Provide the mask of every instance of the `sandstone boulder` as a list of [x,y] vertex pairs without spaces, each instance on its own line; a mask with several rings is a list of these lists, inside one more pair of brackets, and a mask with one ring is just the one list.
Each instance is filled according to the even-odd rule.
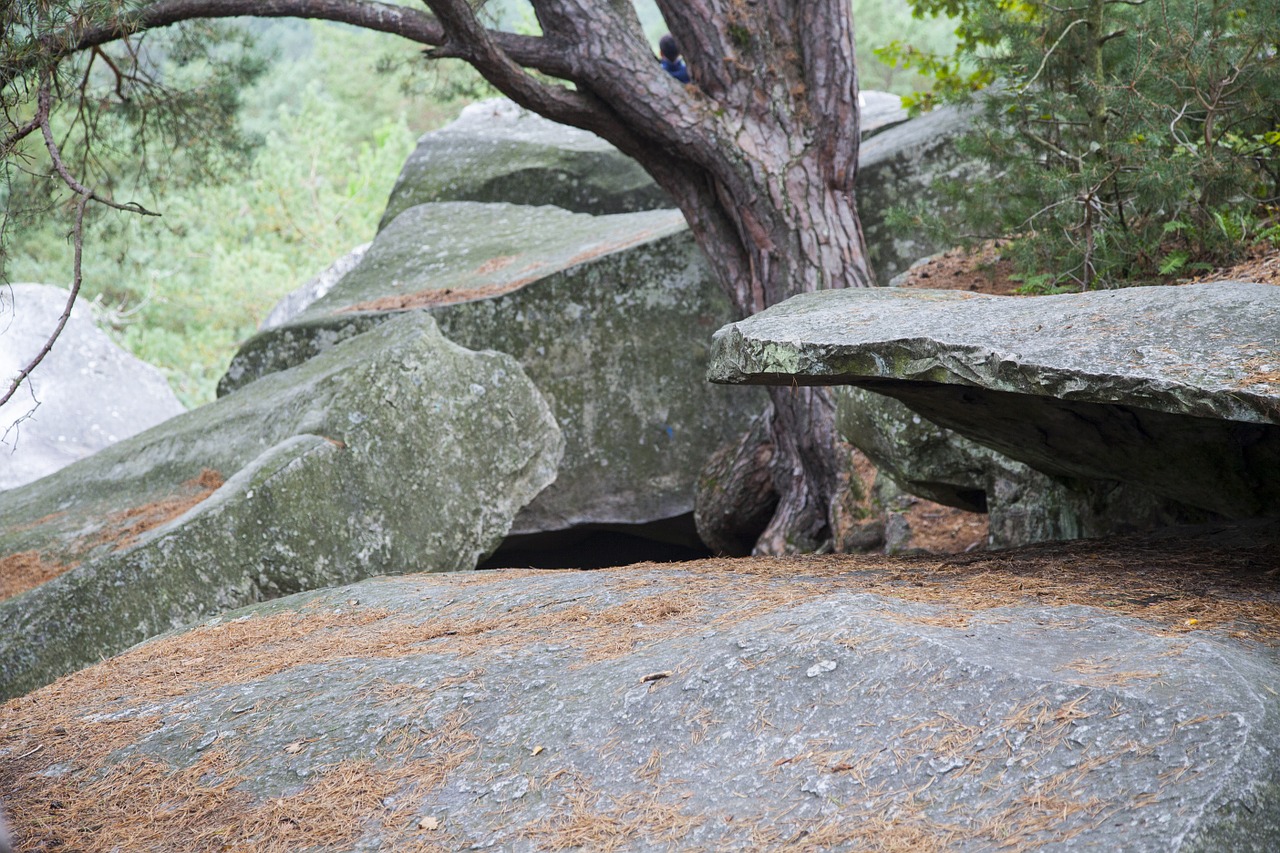
[[[1280,599],[1262,572],[1276,560],[1262,548],[1216,549],[1204,541],[1092,545],[939,564],[877,558],[724,561],[594,572],[504,572],[382,578],[260,605],[157,640],[3,707],[0,788],[9,793],[18,843],[34,849],[75,849],[89,832],[100,849],[178,849],[201,837],[242,849],[702,849],[1085,849],[1143,851],[1275,850],[1280,843],[1280,705],[1271,694],[1280,678]],[[1253,566],[1248,579],[1217,567]]]
[[973,112],[949,105],[902,123],[895,123],[862,143],[859,152],[859,168],[857,182],[857,204],[870,262],[881,285],[885,285],[918,259],[951,246],[951,242],[924,228],[889,224],[888,215],[893,210],[921,211],[931,219],[947,219],[953,209],[940,192],[936,182],[942,179],[962,179],[977,172],[980,163],[956,151],[956,140],[973,127]]
[[7,493],[0,514],[0,577],[14,596],[0,602],[0,694],[14,696],[143,639],[208,614],[297,591],[347,582],[375,574],[470,569],[504,538],[516,513],[554,478],[563,442],[546,403],[515,361],[502,353],[468,351],[444,339],[429,316],[412,313],[338,345],[297,368],[264,378],[252,386],[115,445],[35,483]]
[[653,211],[605,216],[578,214],[554,207],[454,202],[420,205],[405,211],[379,234],[361,262],[327,294],[289,322],[245,342],[219,387],[224,392],[304,361],[337,342],[410,310],[429,311],[447,336],[465,346],[494,348],[515,356],[549,401],[567,441],[557,480],[519,515],[511,533],[519,535],[603,525],[624,526],[642,536],[672,536],[671,527],[646,525],[691,514],[697,471],[717,447],[742,433],[766,403],[759,392],[711,387],[702,379],[711,331],[734,316],[677,211]]
[[1280,516],[1280,288],[1237,281],[1177,287],[1153,287],[1022,299],[957,292],[895,289],[831,291],[795,298],[717,333],[709,376],[718,382],[852,384],[894,397],[928,419],[1052,476],[1123,482],[1204,513],[1235,518]]
[[[421,203],[444,201],[505,202],[524,205],[555,205],[575,212],[607,214],[675,207],[673,202],[636,163],[593,134],[551,122],[502,98],[469,105],[454,123],[422,137],[393,188],[381,225],[384,229],[402,212]],[[860,94],[863,143],[859,156],[858,203],[870,259],[880,282],[885,283],[919,257],[944,247],[922,230],[888,226],[885,215],[893,208],[918,203],[942,216],[945,207],[934,186],[935,178],[966,175],[976,166],[955,152],[954,139],[972,126],[968,113],[949,107],[909,120],[897,95],[866,90]]]
[[[0,412],[0,490],[10,489],[43,477],[66,465],[185,411],[158,369],[138,359],[114,344],[94,323],[89,306],[77,303],[57,343],[12,400]],[[40,284],[13,284],[0,288],[0,374],[6,390],[10,381],[42,348],[65,308],[68,290]]]
[[906,122],[909,117],[906,109],[902,107],[901,97],[890,93],[871,90],[864,90],[859,92],[859,126],[863,141],[874,135]]
[[[554,205],[581,213],[608,214],[675,207],[674,203],[634,161],[592,133],[556,123],[521,108],[503,97],[470,105],[447,127],[423,135],[394,185],[381,225],[389,225],[402,211],[422,203],[445,201],[505,202],[528,205]],[[898,95],[866,90],[860,94],[862,134],[865,138],[903,123],[908,118]]]
[[403,211],[423,203],[443,201],[505,202],[526,205],[554,205],[580,213],[609,214],[675,207],[673,203],[637,163],[594,134],[555,123],[527,111],[503,98],[468,105],[454,123],[424,135],[404,166],[392,190],[380,227],[386,228]]

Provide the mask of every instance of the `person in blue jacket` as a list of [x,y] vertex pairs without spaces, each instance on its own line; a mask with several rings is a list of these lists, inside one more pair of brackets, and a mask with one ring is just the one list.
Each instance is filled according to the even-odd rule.
[[659,39],[659,47],[661,56],[660,61],[663,69],[682,83],[687,84],[691,81],[686,64],[681,58],[680,50],[674,37],[668,33]]

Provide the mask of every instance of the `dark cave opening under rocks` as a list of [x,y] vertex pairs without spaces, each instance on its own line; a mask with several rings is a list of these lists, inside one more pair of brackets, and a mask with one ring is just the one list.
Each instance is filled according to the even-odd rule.
[[628,565],[641,562],[677,562],[702,559],[714,555],[697,537],[692,514],[688,514],[637,525],[592,525],[560,531],[509,536],[492,555],[477,565],[478,569],[515,568],[564,569],[594,569]]

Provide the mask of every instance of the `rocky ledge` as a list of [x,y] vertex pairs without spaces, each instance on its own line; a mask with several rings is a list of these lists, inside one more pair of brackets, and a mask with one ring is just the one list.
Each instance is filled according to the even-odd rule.
[[496,352],[473,352],[447,341],[429,316],[412,313],[335,346],[292,370],[278,372],[216,402],[174,418],[5,495],[0,507],[0,698],[18,695],[161,632],[248,603],[384,573],[470,569],[503,540],[517,512],[554,479],[564,441],[545,400],[514,359]]
[[1233,518],[1280,516],[1280,287],[1239,282],[1220,282],[1182,287],[1152,287],[1024,299],[957,292],[892,289],[830,291],[799,296],[716,333],[709,374],[712,381],[751,384],[850,384],[895,397],[924,417],[1052,476],[1124,481],[1208,513]]

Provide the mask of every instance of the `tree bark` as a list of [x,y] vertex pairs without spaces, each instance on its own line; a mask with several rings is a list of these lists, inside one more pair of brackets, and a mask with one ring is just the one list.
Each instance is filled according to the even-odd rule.
[[772,460],[775,450],[772,409],[768,408],[753,423],[744,435],[718,449],[706,463],[699,476],[694,505],[694,519],[699,534],[705,545],[718,555],[736,557],[749,556],[776,513],[778,498],[772,478]]

